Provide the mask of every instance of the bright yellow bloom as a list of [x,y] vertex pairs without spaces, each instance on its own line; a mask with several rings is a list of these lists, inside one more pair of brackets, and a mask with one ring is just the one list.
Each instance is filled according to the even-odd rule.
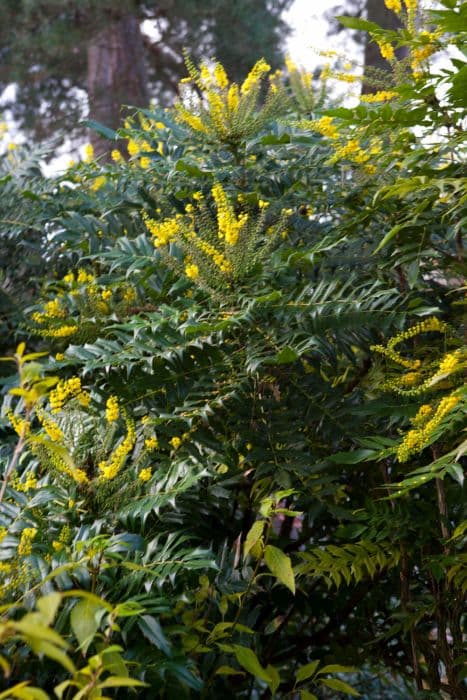
[[85,162],[89,162],[93,160],[94,156],[94,150],[93,145],[89,143],[85,145],[84,150],[84,160]]
[[389,61],[393,60],[395,55],[393,46],[388,42],[382,41],[378,41],[378,46],[379,46],[382,57],[388,61]]
[[182,442],[182,440],[178,437],[174,436],[176,437],[171,438],[170,443],[175,450],[179,448],[181,446]]
[[135,141],[133,139],[129,139],[127,147],[128,152],[130,156],[134,156],[138,154],[140,152],[141,148],[139,144]]
[[121,162],[123,159],[123,157],[120,151],[121,150],[115,149],[111,151],[111,157],[114,162],[117,163]]
[[386,101],[390,100],[397,96],[397,93],[393,91],[377,91],[376,93],[370,94],[361,95],[360,101],[368,103],[372,103]]
[[106,182],[106,178],[104,175],[100,175],[93,180],[90,186],[92,191],[97,191],[103,187]]
[[145,468],[140,471],[138,476],[139,480],[143,482],[147,482],[151,478],[152,474],[152,470],[148,467],[149,468]]
[[194,280],[195,279],[199,276],[199,269],[197,265],[195,264],[187,264],[185,268],[185,273],[189,278]]
[[36,536],[37,532],[37,528],[26,528],[22,531],[19,545],[17,550],[19,556],[26,556],[31,554],[32,548],[32,542]]
[[319,120],[315,120],[310,122],[303,122],[303,126],[310,128],[315,131],[329,138],[334,139],[338,137],[338,130],[333,121],[333,117],[327,116],[322,116]]
[[157,438],[153,436],[151,436],[145,440],[145,447],[149,450],[154,450],[158,448],[159,447],[159,443]]
[[398,14],[400,13],[402,8],[401,5],[401,0],[384,0],[386,7],[390,10]]

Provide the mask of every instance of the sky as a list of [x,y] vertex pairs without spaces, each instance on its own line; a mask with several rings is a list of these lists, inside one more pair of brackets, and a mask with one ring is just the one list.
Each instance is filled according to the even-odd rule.
[[[335,37],[327,37],[328,23],[325,18],[325,13],[331,9],[342,4],[339,0],[296,0],[285,14],[285,20],[293,28],[287,43],[287,51],[293,60],[308,70],[312,70],[318,63],[322,63],[318,51],[327,49],[343,50],[343,36]],[[353,46],[347,45],[346,49],[352,51]],[[355,53],[351,56],[355,58]]]

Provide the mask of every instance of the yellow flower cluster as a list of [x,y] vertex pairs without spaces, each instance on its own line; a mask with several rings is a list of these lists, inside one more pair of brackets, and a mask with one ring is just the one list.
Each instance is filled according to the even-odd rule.
[[181,446],[182,442],[181,438],[175,436],[169,441],[173,448],[176,450]]
[[[432,418],[419,428],[408,431],[397,450],[397,458],[399,462],[404,462],[408,460],[411,455],[422,450],[429,442],[433,434],[440,424],[445,416],[453,410],[460,400],[458,396],[453,393],[441,399]],[[425,405],[423,413],[418,422],[423,423],[422,419],[430,415],[432,411],[431,406],[429,412]],[[414,420],[416,421],[420,411]]]
[[188,241],[194,242],[194,245],[213,261],[213,262],[223,273],[228,274],[232,272],[232,266],[225,256],[212,245],[202,239],[193,231],[190,231],[184,234]]
[[245,95],[249,93],[258,86],[263,75],[269,71],[270,67],[264,59],[260,59],[253,67],[244,81],[241,87],[241,93]]
[[248,214],[240,214],[238,218],[235,215],[231,205],[223,188],[220,183],[216,183],[212,189],[212,193],[217,209],[218,231],[218,235],[220,239],[224,239],[227,244],[232,246],[236,244],[238,240],[240,232],[245,226],[248,219]]
[[106,406],[106,418],[109,423],[113,422],[118,420],[120,411],[119,412],[119,408],[118,397],[113,395],[107,399]]
[[22,482],[18,479],[12,481],[11,484],[13,488],[17,491],[24,492],[26,493],[31,490],[37,488],[37,479],[32,471],[27,474],[26,481]]
[[147,214],[143,211],[142,217],[145,224],[154,239],[154,246],[159,247],[168,244],[175,240],[180,231],[180,216],[178,216],[160,221],[149,218]]
[[152,472],[151,468],[148,467],[141,470],[138,475],[139,480],[143,482],[147,482],[151,477],[152,476]]
[[61,411],[65,402],[71,398],[76,397],[82,406],[89,406],[90,397],[89,393],[83,390],[81,384],[81,379],[78,377],[73,377],[65,381],[61,380],[51,392],[49,398],[52,413],[57,413]]
[[126,421],[127,433],[124,439],[116,448],[107,461],[101,461],[99,464],[99,468],[102,478],[107,480],[111,480],[115,478],[121,469],[128,455],[134,447],[136,440],[136,432],[134,422],[132,419],[126,416]]
[[145,447],[149,450],[154,450],[158,448],[159,444],[158,439],[154,436],[148,437],[150,438],[145,439]]
[[62,442],[65,438],[63,433],[58,424],[49,417],[44,413],[42,411],[38,411],[37,414],[39,420],[48,436],[54,442]]
[[17,551],[19,556],[26,556],[32,553],[32,542],[36,536],[37,532],[37,528],[25,528],[21,534],[20,542],[18,546]]
[[74,334],[78,331],[78,325],[65,325],[55,329],[41,330],[41,335],[43,336],[57,338],[62,338],[67,337]]
[[457,370],[462,359],[463,354],[461,350],[457,350],[453,353],[449,353],[444,356],[441,361],[439,365],[438,374],[448,374],[453,372]]
[[94,150],[93,145],[89,143],[85,145],[84,150],[84,162],[89,162],[93,160],[94,156]]
[[342,160],[349,160],[358,164],[364,164],[370,159],[370,153],[362,149],[360,142],[356,139],[350,139],[349,141],[341,146],[336,148],[335,152],[329,162],[332,163]]
[[412,71],[416,77],[420,72],[420,67],[432,54],[436,52],[438,47],[433,44],[426,44],[419,47],[414,48],[411,52],[411,63]]
[[66,311],[61,307],[60,300],[56,298],[52,300],[45,303],[43,312],[35,312],[31,317],[35,322],[40,324],[45,323],[48,319],[61,318],[66,317]]
[[385,347],[381,345],[375,345],[370,347],[371,350],[379,353],[389,358],[399,365],[407,368],[416,370],[420,367],[421,363],[419,359],[413,360],[404,358],[394,349],[398,344],[419,334],[425,332],[437,332],[446,333],[448,329],[448,325],[435,317],[431,317],[420,322],[391,338]]
[[189,278],[194,280],[194,279],[198,278],[199,274],[199,269],[197,265],[192,263],[193,264],[187,264],[185,268],[185,273]]
[[333,117],[328,116],[324,116],[317,120],[300,122],[302,123],[299,124],[305,128],[309,128],[329,138],[334,139],[338,137],[339,133],[337,128],[334,122]]
[[388,61],[392,61],[395,56],[394,52],[394,48],[389,42],[381,41],[377,41],[382,57]]
[[402,8],[401,4],[401,0],[384,0],[386,8],[398,14],[401,12]]
[[[79,268],[77,275],[76,280],[79,284],[85,284],[92,283],[95,279],[94,275],[90,273],[86,272],[86,270],[82,268]],[[73,273],[69,273],[69,275],[73,276]]]
[[[179,121],[185,124],[195,131],[216,137],[227,143],[237,142],[245,134],[251,132],[252,124],[258,121],[258,112],[253,118],[252,111],[258,97],[262,77],[271,69],[264,59],[260,59],[251,70],[240,88],[236,83],[230,83],[222,64],[216,63],[213,68],[202,62],[199,71],[190,60],[186,58],[186,63],[189,74],[188,78],[182,80],[182,99],[176,103],[176,110]],[[203,98],[197,102],[193,97],[192,91],[187,93],[183,91],[183,83],[194,83]],[[266,99],[263,110],[268,111],[272,103]],[[271,94],[278,91],[271,89]]]
[[112,160],[116,163],[120,163],[123,159],[123,157],[120,151],[121,150],[115,149],[111,151],[111,156]]
[[379,102],[388,101],[392,99],[397,96],[397,93],[393,91],[377,91],[376,93],[370,94],[361,95],[360,100],[361,102],[370,103],[374,103]]
[[15,414],[11,411],[8,411],[7,414],[8,419],[18,436],[23,437],[29,433],[30,429],[30,423],[25,419]]
[[97,191],[103,187],[106,182],[107,178],[103,175],[99,175],[92,180],[90,187],[92,191]]

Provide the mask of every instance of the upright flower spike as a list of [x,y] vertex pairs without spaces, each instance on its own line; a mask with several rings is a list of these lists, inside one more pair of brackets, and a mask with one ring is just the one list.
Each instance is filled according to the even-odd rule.
[[[223,66],[218,62],[212,67],[202,62],[199,70],[187,56],[185,60],[190,77],[181,81],[180,90],[181,98],[175,105],[178,120],[199,135],[207,136],[210,141],[220,142],[235,151],[240,141],[258,132],[269,118],[282,111],[285,93],[275,84],[270,84],[264,101],[259,104],[261,81],[270,68],[264,59],[260,59],[253,67],[241,86],[230,82]],[[193,86],[200,92],[200,98],[194,95]]]

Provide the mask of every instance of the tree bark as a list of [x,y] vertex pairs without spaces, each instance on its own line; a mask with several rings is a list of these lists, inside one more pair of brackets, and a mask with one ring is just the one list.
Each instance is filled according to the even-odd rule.
[[[114,129],[120,125],[125,115],[124,105],[135,107],[146,107],[148,103],[148,95],[143,41],[138,18],[129,14],[119,16],[110,16],[107,25],[89,41],[87,52],[88,66],[88,77],[87,82],[90,118]],[[105,138],[93,131],[90,139],[97,157],[109,152],[111,145]]]

